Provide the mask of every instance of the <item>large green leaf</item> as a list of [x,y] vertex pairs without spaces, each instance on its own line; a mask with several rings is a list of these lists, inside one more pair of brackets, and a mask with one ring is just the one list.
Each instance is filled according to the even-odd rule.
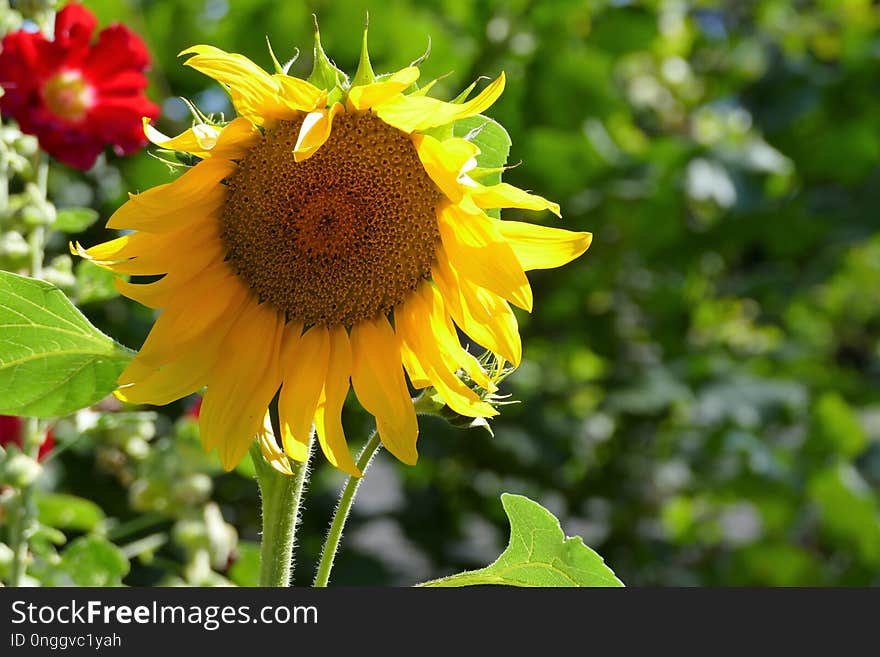
[[584,544],[580,537],[565,537],[558,521],[551,513],[535,502],[525,497],[504,493],[501,500],[511,525],[511,536],[509,546],[494,563],[482,569],[465,572],[425,583],[423,586],[448,587],[479,585],[501,585],[531,587],[618,587],[623,585],[600,556]]
[[130,352],[96,329],[71,303],[62,292],[49,283],[0,271],[0,391],[0,414],[45,417],[62,416],[97,402],[113,390],[117,378],[131,357]]

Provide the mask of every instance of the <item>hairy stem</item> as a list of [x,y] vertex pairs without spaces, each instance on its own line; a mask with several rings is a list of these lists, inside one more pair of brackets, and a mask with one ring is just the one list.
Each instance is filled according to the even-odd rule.
[[[345,524],[355,497],[358,488],[363,478],[349,476],[343,489],[324,544],[314,583],[314,587],[326,587],[328,583]],[[357,459],[357,466],[364,477],[373,458],[380,448],[381,444],[378,432],[374,431]]]
[[[302,495],[308,476],[308,462],[302,463],[291,461],[292,476],[280,473],[264,460],[259,446],[256,441],[251,448],[250,453],[254,463],[262,500],[262,535],[259,585],[263,587],[289,587],[293,572],[295,539]],[[309,454],[311,450],[311,438],[310,437]]]

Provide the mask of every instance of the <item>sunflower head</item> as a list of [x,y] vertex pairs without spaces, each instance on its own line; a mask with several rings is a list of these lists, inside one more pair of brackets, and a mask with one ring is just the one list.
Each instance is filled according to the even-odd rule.
[[[283,468],[283,458],[306,459],[313,429],[329,462],[350,474],[360,475],[345,441],[340,414],[350,389],[375,420],[383,445],[403,462],[416,463],[418,426],[411,392],[426,388],[456,416],[479,419],[497,415],[493,398],[505,362],[515,367],[521,359],[521,342],[511,304],[530,312],[533,298],[524,271],[561,266],[586,251],[592,235],[498,218],[498,208],[560,211],[557,204],[497,180],[504,164],[480,153],[480,126],[498,126],[480,115],[503,93],[503,72],[472,98],[473,85],[451,103],[429,96],[434,81],[420,87],[417,65],[376,77],[364,42],[359,67],[351,80],[329,61],[316,31],[315,66],[308,81],[290,75],[272,54],[275,70],[270,74],[246,57],[203,45],[184,50],[185,64],[215,79],[229,94],[239,117],[219,124],[197,113],[195,126],[173,139],[146,125],[147,137],[163,149],[182,152],[193,165],[174,181],[132,196],[110,219],[107,227],[130,232],[109,242],[75,252],[121,275],[163,275],[159,280],[144,284],[116,279],[121,293],[161,312],[137,357],[120,377],[118,397],[134,403],[164,404],[207,387],[199,419],[205,449],[217,448],[225,468],[233,468],[257,436],[269,460]],[[277,393],[280,435],[274,438],[265,422],[267,407]],[[491,356],[478,359],[460,342],[459,331]]]

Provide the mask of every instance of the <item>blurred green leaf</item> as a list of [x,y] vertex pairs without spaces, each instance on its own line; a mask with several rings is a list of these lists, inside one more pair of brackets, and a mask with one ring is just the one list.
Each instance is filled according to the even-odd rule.
[[240,541],[236,547],[236,558],[228,572],[228,576],[230,580],[239,586],[246,587],[253,587],[258,586],[259,580],[260,552],[260,545],[254,542]]
[[92,501],[74,495],[59,493],[41,493],[36,500],[39,521],[44,524],[53,528],[82,531],[93,531],[104,521],[105,515],[102,509]]
[[77,300],[79,304],[93,303],[117,297],[119,293],[113,282],[116,276],[113,272],[102,268],[87,260],[83,260],[76,266],[76,282]]
[[62,292],[49,283],[16,275],[8,272],[0,272],[0,389],[5,390],[0,402],[0,414],[45,417],[62,416],[99,401],[115,388],[117,378],[130,358],[130,352],[96,329],[70,302]]
[[818,507],[823,530],[830,539],[846,543],[854,549],[861,559],[875,566],[880,565],[880,510],[873,493],[864,480],[855,469],[848,465],[839,464],[824,470],[812,478],[809,485],[809,494]]
[[58,210],[56,219],[52,227],[58,230],[72,234],[81,232],[93,224],[100,216],[98,212],[90,208],[66,208]]
[[86,536],[73,541],[63,552],[56,571],[53,575],[53,585],[63,585],[67,583],[77,586],[104,587],[121,585],[123,577],[128,574],[130,566],[121,549],[102,538],[95,536]]
[[501,500],[511,525],[511,536],[509,546],[494,563],[483,569],[466,572],[425,583],[423,586],[448,587],[479,585],[500,585],[534,587],[618,587],[623,585],[599,555],[585,545],[580,537],[565,537],[558,521],[551,513],[535,502],[523,496],[504,493]]
[[854,457],[861,453],[867,445],[867,437],[852,409],[838,393],[826,393],[819,398],[815,405],[813,413],[816,427],[816,436],[826,448],[845,457]]

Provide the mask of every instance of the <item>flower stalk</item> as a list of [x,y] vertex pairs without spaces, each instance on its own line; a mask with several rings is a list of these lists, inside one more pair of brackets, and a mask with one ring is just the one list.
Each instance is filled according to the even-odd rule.
[[[302,463],[291,461],[292,476],[283,474],[274,469],[263,457],[259,444],[255,441],[251,447],[250,452],[254,464],[261,495],[262,525],[262,534],[259,585],[263,587],[286,587],[290,586],[294,565],[294,552],[296,531],[300,516],[299,510],[303,492],[308,476],[308,459]],[[310,437],[308,449],[310,455],[312,441]]]
[[326,587],[328,583],[345,524],[358,489],[374,456],[378,453],[381,443],[378,432],[374,431],[357,459],[357,467],[363,473],[362,477],[349,476],[343,489],[324,544],[313,587]]
[[[10,523],[10,545],[13,555],[10,584],[15,587],[23,586],[26,574],[29,550],[29,542],[35,520],[35,509],[33,501],[34,481],[30,480],[21,485],[13,517]],[[22,451],[30,459],[37,461],[40,447],[45,439],[46,431],[37,418],[26,418],[24,422],[22,441]],[[34,278],[42,278],[46,227],[41,224],[33,228],[28,238],[30,260],[29,273]],[[38,151],[35,160],[34,170],[36,175],[35,180],[41,202],[47,201],[49,162],[47,154]],[[8,183],[4,180],[4,186]]]

